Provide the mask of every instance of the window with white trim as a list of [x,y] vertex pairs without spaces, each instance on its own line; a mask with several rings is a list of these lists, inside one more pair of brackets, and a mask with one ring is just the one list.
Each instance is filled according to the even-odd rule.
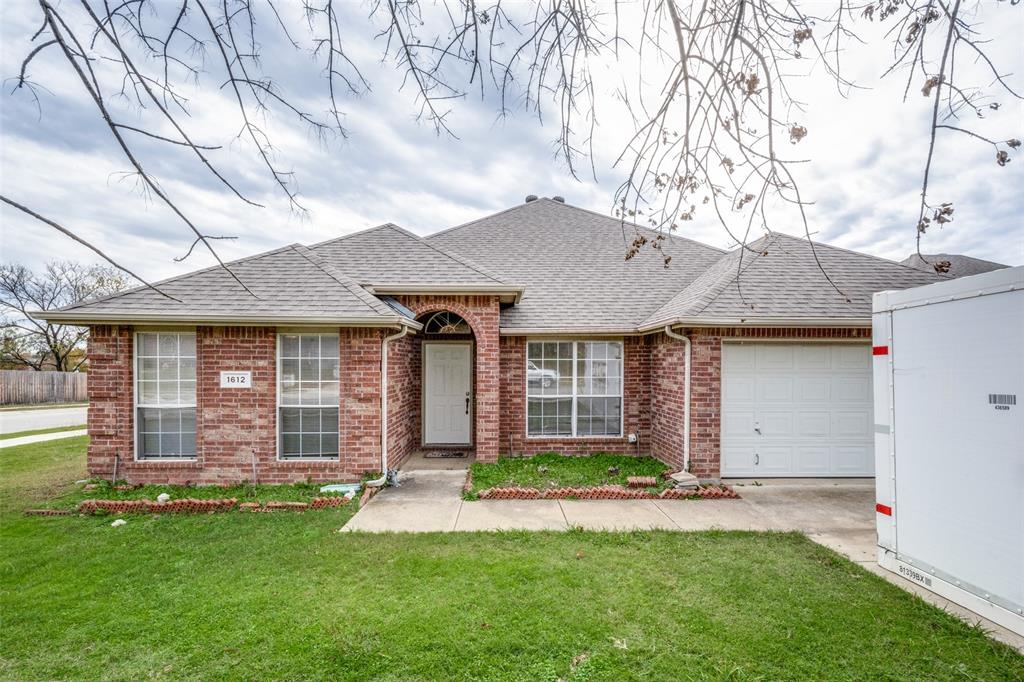
[[280,334],[278,338],[278,439],[278,451],[280,459],[319,459],[339,457],[339,336],[335,334]]
[[141,332],[136,335],[136,446],[138,459],[182,458],[194,458],[196,453],[196,334],[191,332]]
[[622,436],[623,346],[621,341],[532,341],[527,343],[527,436]]

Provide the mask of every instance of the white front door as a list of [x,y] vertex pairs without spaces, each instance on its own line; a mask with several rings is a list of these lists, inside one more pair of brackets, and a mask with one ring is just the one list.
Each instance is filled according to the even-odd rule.
[[471,423],[472,401],[471,391],[472,351],[470,343],[435,343],[425,342],[423,346],[424,358],[424,376],[423,393],[424,397],[423,438],[425,444],[442,445],[469,445],[471,440]]
[[722,477],[813,477],[872,476],[874,467],[871,357],[870,346],[865,344],[785,343],[722,343],[721,473]]

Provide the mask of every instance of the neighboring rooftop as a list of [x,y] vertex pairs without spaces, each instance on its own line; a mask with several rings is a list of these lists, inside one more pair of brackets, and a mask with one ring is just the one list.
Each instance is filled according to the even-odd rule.
[[951,277],[963,277],[1008,267],[1007,265],[959,254],[920,254],[915,253],[903,260],[901,264],[920,270],[930,272],[935,272],[935,264],[946,262],[950,264],[949,270],[944,274]]

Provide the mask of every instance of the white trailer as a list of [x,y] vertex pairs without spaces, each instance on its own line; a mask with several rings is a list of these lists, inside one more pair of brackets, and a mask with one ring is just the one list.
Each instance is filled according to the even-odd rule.
[[906,290],[877,293],[873,300],[873,363],[878,561],[884,567],[1024,636],[1024,265]]

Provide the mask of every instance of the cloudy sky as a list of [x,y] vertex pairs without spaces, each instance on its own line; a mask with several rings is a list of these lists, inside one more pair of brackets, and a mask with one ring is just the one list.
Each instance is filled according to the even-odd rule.
[[[224,147],[209,155],[241,191],[265,207],[248,207],[210,177],[190,154],[133,138],[147,167],[206,233],[238,236],[217,246],[227,259],[294,242],[310,243],[390,221],[424,235],[520,203],[526,194],[561,195],[570,203],[609,214],[624,171],[613,166],[630,129],[630,120],[612,91],[615,83],[631,76],[631,69],[616,61],[599,65],[597,101],[601,124],[595,136],[596,179],[573,180],[556,154],[557,124],[552,116],[543,124],[521,107],[500,118],[493,98],[470,97],[454,103],[449,123],[458,138],[436,134],[431,126],[416,120],[417,104],[393,61],[382,61],[381,22],[368,19],[366,4],[341,3],[341,21],[348,51],[372,85],[370,92],[341,100],[349,139],[320,144],[301,124],[280,112],[260,121],[273,139],[277,164],[293,173],[306,214],[298,215],[271,182],[248,141],[236,137],[242,122],[218,76],[208,75],[186,90],[191,100],[187,129],[200,142]],[[56,49],[44,51],[29,70],[38,85],[38,102],[23,90],[12,94],[11,79],[34,44],[28,41],[40,22],[38,4],[24,0],[6,0],[1,7],[0,54],[4,87],[0,99],[0,180],[4,194],[68,226],[147,278],[158,279],[210,264],[207,255],[198,252],[185,263],[174,262],[190,245],[189,231],[164,206],[147,199],[124,173],[129,167],[81,86]],[[927,149],[929,101],[913,90],[904,104],[902,78],[879,81],[886,55],[877,42],[844,54],[849,76],[865,87],[844,99],[824,77],[801,78],[798,88],[808,110],[799,119],[810,131],[798,150],[808,161],[797,174],[815,239],[897,260],[912,252],[922,169]],[[951,133],[939,139],[931,199],[955,202],[955,223],[927,235],[922,251],[962,253],[1010,264],[1024,264],[1024,154],[1001,169],[991,147]],[[261,33],[264,69],[306,110],[319,114],[326,110],[325,87],[309,54],[292,49],[266,16],[267,30]],[[96,259],[66,238],[6,207],[0,209],[2,261],[37,265],[51,258]],[[982,31],[994,38],[991,50],[1019,92],[1024,89],[1024,11],[1005,2],[989,2],[978,16]],[[996,138],[1024,137],[1024,105],[1001,96],[1002,107],[976,125]],[[684,226],[683,235],[722,247],[731,247],[729,236],[706,214]],[[113,106],[125,122],[149,122],[149,115],[115,100]],[[774,228],[801,235],[800,224],[774,224]],[[296,10],[282,2],[286,18]],[[296,38],[307,37],[297,21]]]

